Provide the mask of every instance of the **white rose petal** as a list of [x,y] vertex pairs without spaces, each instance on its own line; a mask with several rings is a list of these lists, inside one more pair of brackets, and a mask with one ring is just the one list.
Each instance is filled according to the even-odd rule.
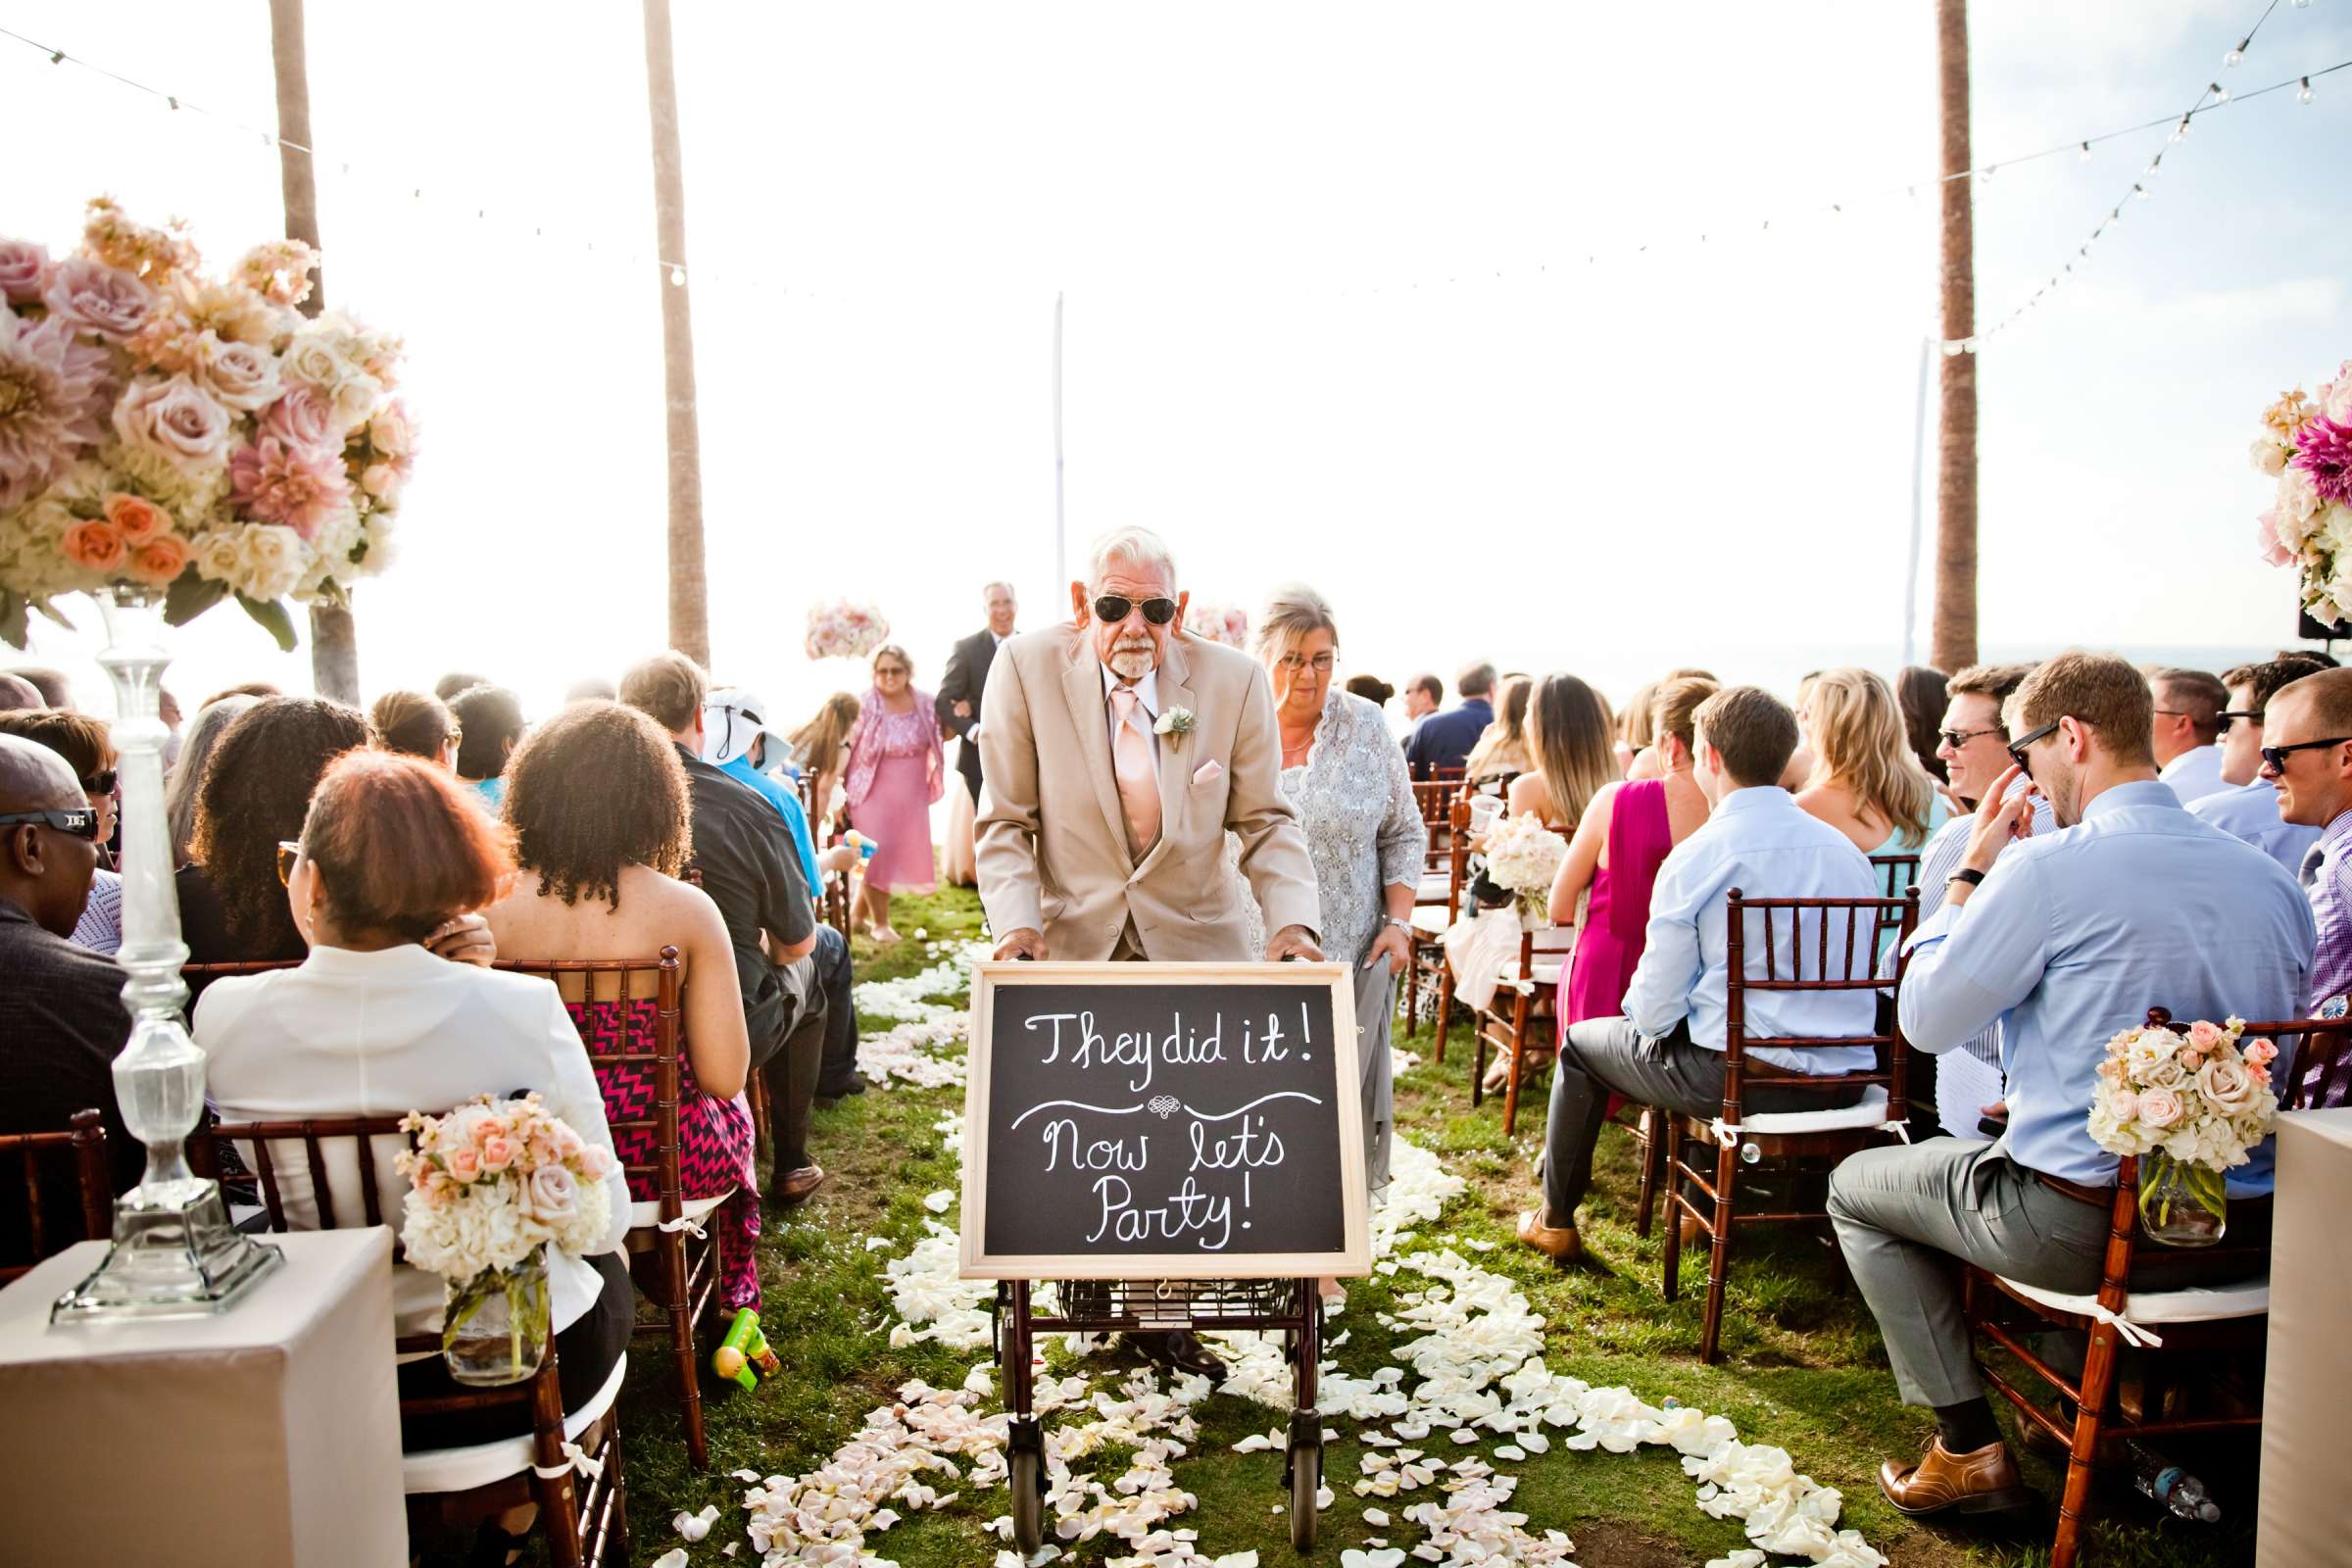
[[922,1200],[924,1207],[934,1213],[943,1213],[955,1203],[956,1195],[951,1190],[943,1189],[928,1194]]

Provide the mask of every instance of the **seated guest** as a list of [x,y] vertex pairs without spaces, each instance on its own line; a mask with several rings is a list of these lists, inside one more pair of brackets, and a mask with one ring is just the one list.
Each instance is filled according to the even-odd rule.
[[[73,710],[0,712],[0,734],[13,734],[59,753],[74,770],[89,807],[97,812],[97,842],[102,862],[106,858],[104,847],[114,839],[119,803],[116,758],[107,722]],[[121,946],[122,877],[103,862],[94,872],[86,906],[71,939],[93,952],[112,956]]]
[[1488,725],[1464,761],[1465,777],[1473,786],[1501,782],[1535,768],[1527,739],[1528,709],[1535,683],[1526,675],[1514,675],[1502,678],[1495,696],[1496,719]]
[[167,771],[165,799],[174,869],[189,863],[189,848],[194,832],[198,784],[220,739],[231,722],[261,699],[234,693],[202,706],[186,731],[180,754]]
[[1922,767],[1940,785],[1946,781],[1945,767],[1938,753],[1937,724],[1947,706],[1948,686],[1945,674],[1931,667],[1912,665],[1902,668],[1894,684],[1894,694],[1902,714],[1907,739]]
[[1343,687],[1348,694],[1361,697],[1383,710],[1396,694],[1395,688],[1377,676],[1368,673],[1351,676]]
[[[1702,680],[1719,687],[1721,683],[1711,672],[1693,667],[1671,669],[1657,684],[1638,689],[1633,701],[1643,710],[1638,729],[1629,728],[1626,733],[1627,745],[1620,747],[1625,756],[1623,776],[1630,782],[1663,777],[1662,764],[1649,751],[1652,737],[1646,727],[1648,706],[1658,685],[1677,680],[1691,679]],[[1801,742],[1790,762],[1790,770],[1809,772],[1809,762]],[[1631,744],[1638,733],[1640,744]],[[1796,785],[1784,784],[1793,792]]]
[[2265,709],[2262,777],[2274,788],[2283,822],[2321,830],[2317,844],[2306,852],[2297,873],[2316,923],[2317,947],[2305,998],[2309,1016],[2340,1015],[2352,1002],[2352,858],[2345,845],[2352,836],[2352,671],[2327,669],[2287,683],[2273,695]]
[[795,846],[779,814],[758,793],[704,761],[706,675],[693,661],[673,652],[653,656],[626,671],[618,684],[623,704],[646,713],[666,732],[685,771],[691,796],[692,863],[728,928],[745,1014],[751,1069],[762,1073],[769,1091],[776,1176],[768,1192],[771,1201],[800,1202],[825,1179],[808,1149],[809,1112],[822,1060],[826,1000],[814,974],[815,923],[812,898],[802,874]]
[[614,701],[617,697],[617,688],[613,682],[602,676],[589,676],[575,681],[566,689],[564,700],[566,705],[575,702],[590,700]]
[[61,670],[45,666],[21,665],[12,667],[9,673],[34,687],[46,709],[72,711],[75,706],[69,677]]
[[[1838,830],[1867,856],[1917,855],[1950,813],[1936,786],[1936,782],[1917,761],[1895,695],[1881,676],[1858,667],[1823,670],[1812,680],[1798,709],[1800,726],[1813,758],[1813,772],[1795,798],[1799,808]],[[1899,895],[1910,885],[1907,874],[1879,890]]]
[[461,671],[454,671],[443,676],[434,684],[433,695],[445,703],[450,703],[466,691],[491,684],[488,676]]
[[1621,778],[1629,778],[1636,760],[1648,750],[1654,739],[1652,724],[1652,707],[1656,693],[1662,682],[1652,682],[1637,688],[1619,714],[1613,752]]
[[368,744],[367,722],[356,709],[321,698],[282,697],[261,701],[231,723],[218,742],[198,787],[190,862],[176,876],[183,938],[192,963],[301,961],[308,950],[289,907],[279,873],[278,846],[299,836],[316,784],[335,758]]
[[1562,831],[1574,831],[1594,794],[1617,777],[1612,747],[1615,724],[1598,693],[1575,675],[1549,674],[1534,685],[1525,724],[1529,767],[1512,781],[1505,798],[1510,815],[1532,814]]
[[[446,771],[416,759],[361,749],[337,759],[319,781],[280,896],[309,950],[300,967],[215,981],[194,1009],[194,1038],[207,1054],[207,1089],[223,1122],[445,1111],[478,1095],[514,1096],[533,1091],[590,1146],[613,1153],[602,1096],[560,995],[546,980],[444,961],[421,944],[454,916],[493,904],[514,872],[505,829],[481,815]],[[565,1409],[578,1409],[604,1385],[625,1347],[635,1307],[623,1252],[630,1211],[626,1181],[615,1157],[606,1178],[612,1218],[593,1256],[549,1252],[549,1303]],[[485,1441],[528,1430],[528,1403],[404,1424],[404,1446],[420,1448]],[[440,1278],[404,1265],[396,1270],[394,1304],[397,1332],[427,1333],[439,1326],[444,1290]],[[300,1152],[279,1152],[274,1162],[288,1220],[297,1229],[317,1223],[317,1201]],[[355,1157],[347,1143],[325,1161],[337,1215],[362,1213]],[[415,1398],[453,1389],[436,1357],[400,1366],[401,1395]],[[379,1192],[398,1196],[407,1186],[393,1166],[401,1139],[374,1141]]]
[[1425,782],[1443,772],[1459,772],[1465,766],[1469,754],[1495,716],[1490,698],[1496,679],[1494,665],[1483,661],[1464,668],[1455,681],[1462,701],[1453,709],[1428,714],[1416,723],[1404,746],[1412,779]]
[[[2011,748],[2064,830],[2046,838],[2026,833],[2027,801],[1994,781],[1977,811],[1969,851],[1940,910],[1917,934],[1897,1008],[1914,1049],[1946,1053],[2003,1018],[2011,1125],[1998,1142],[1942,1139],[1849,1155],[1833,1175],[1828,1205],[1847,1263],[1881,1329],[1904,1402],[1934,1408],[1939,1433],[1917,1465],[1886,1462],[1879,1484],[1905,1514],[1998,1511],[2031,1503],[1984,1396],[1962,1311],[1960,1260],[2048,1291],[2090,1293],[2099,1282],[2118,1160],[2095,1145],[2085,1124],[2107,1041],[2162,1004],[2180,1020],[2293,1017],[2300,1011],[2314,936],[2311,916],[2292,880],[2266,856],[2190,816],[2158,779],[2149,742],[2152,705],[2147,683],[2121,659],[2074,652],[2049,660],[2029,676],[2009,703]],[[2228,1180],[2233,1200],[2269,1195],[2273,1152],[2267,1141]],[[2153,1288],[2197,1276],[2199,1254],[2143,1248]],[[2231,1202],[2231,1237],[2267,1228],[2267,1204]]]
[[0,712],[46,710],[47,705],[38,688],[19,675],[11,672],[0,672]]
[[[0,986],[0,1133],[61,1132],[79,1109],[101,1110],[116,1191],[125,1191],[139,1180],[145,1152],[121,1122],[110,1064],[127,1040],[130,1019],[121,996],[126,976],[114,962],[71,942],[97,862],[97,817],[70,765],[57,752],[19,737],[0,734],[0,973],[8,977]],[[31,1262],[24,1163],[14,1157],[0,1162],[0,1266]],[[76,1184],[56,1160],[42,1160],[44,1235],[53,1249],[83,1234]]]
[[[1785,705],[1757,687],[1735,687],[1713,693],[1693,713],[1694,779],[1713,807],[1708,820],[1667,856],[1653,885],[1644,950],[1626,993],[1623,1015],[1586,1020],[1570,1027],[1560,1053],[1548,1111],[1543,1203],[1521,1215],[1517,1235],[1528,1245],[1564,1264],[1582,1251],[1574,1213],[1589,1185],[1592,1158],[1610,1092],[1704,1120],[1721,1111],[1728,1020],[1728,892],[1735,887],[1753,897],[1852,899],[1874,897],[1879,887],[1870,861],[1838,831],[1802,811],[1778,782],[1797,742],[1796,718]],[[1855,1104],[1864,1090],[1776,1090],[1773,1076],[1827,1077],[1872,1071],[1875,1054],[1869,1046],[1792,1049],[1745,1047],[1744,1108],[1763,1112]],[[1874,1032],[1875,999],[1869,991],[1756,992],[1746,997],[1745,1033],[1765,1037],[1861,1037]],[[1762,921],[1755,920],[1746,962],[1762,978]],[[1817,939],[1820,916],[1800,923],[1799,944]]]
[[2148,681],[2152,688],[2151,745],[2160,780],[2172,788],[2182,806],[2223,788],[2221,750],[2218,744],[2221,712],[2229,706],[2225,684],[2209,672],[2178,668],[2158,669]]
[[2260,776],[2265,710],[2272,697],[2285,684],[2328,667],[2308,658],[2291,657],[2230,668],[2222,676],[2229,693],[2229,708],[2220,715],[2223,789],[2188,803],[2190,813],[2272,855],[2288,872],[2299,875],[2305,854],[2320,840],[2320,827],[2283,820],[2277,792]]
[[1694,713],[1718,688],[1713,681],[1686,677],[1651,686],[1653,714],[1642,726],[1663,770],[1660,778],[1603,784],[1583,813],[1550,893],[1548,915],[1552,925],[1579,927],[1570,966],[1561,978],[1556,1010],[1562,1039],[1572,1023],[1623,1014],[1625,995],[1643,951],[1654,880],[1668,854],[1707,821],[1710,802],[1693,777]]
[[[776,780],[766,769],[784,761],[786,739],[765,725],[766,703],[755,694],[732,688],[710,693],[705,702],[705,760],[759,793],[782,816],[791,835],[805,883],[816,898],[828,877],[857,867],[860,851],[845,844],[817,852],[798,791]],[[812,959],[826,1003],[824,1049],[814,1096],[824,1102],[863,1093],[866,1085],[857,1074],[858,1022],[854,1001],[855,979],[848,938],[819,917]]]
[[369,710],[371,741],[380,750],[421,758],[455,771],[460,739],[460,724],[449,707],[439,699],[426,694],[396,690],[380,695]]
[[503,769],[526,728],[518,697],[503,688],[476,686],[447,701],[461,732],[455,766],[458,777],[476,791],[493,813],[503,798]]
[[835,799],[847,771],[851,736],[861,716],[862,707],[858,698],[850,692],[837,692],[827,699],[813,717],[789,737],[790,763],[809,779],[814,821],[809,826],[819,843],[828,839]]
[[1433,673],[1424,672],[1409,679],[1403,693],[1404,714],[1408,724],[1417,724],[1419,720],[1439,710],[1443,703],[1444,689],[1442,680]]
[[[740,1095],[749,1069],[748,1039],[728,929],[708,893],[681,880],[690,841],[690,797],[685,772],[666,735],[644,713],[598,700],[569,705],[532,734],[512,760],[503,816],[514,835],[518,872],[511,892],[485,912],[501,957],[519,960],[650,958],[670,945],[680,952],[682,994],[679,1118],[682,1197],[690,1199],[736,1195],[719,1212],[725,1269],[719,1292],[729,1308],[759,1304],[760,1291],[754,1250],[760,1231],[753,1123]],[[626,1017],[619,1000],[592,997],[564,1004],[591,1056],[621,1047],[634,1025],[639,1040],[651,1040],[656,1001],[649,972],[635,977]],[[643,1065],[599,1065],[597,1071],[610,1123],[645,1122],[653,1116],[654,1080]],[[655,1155],[653,1128],[641,1126],[616,1135],[624,1162],[650,1165]],[[643,1202],[660,1199],[649,1174],[631,1174],[631,1196]]]

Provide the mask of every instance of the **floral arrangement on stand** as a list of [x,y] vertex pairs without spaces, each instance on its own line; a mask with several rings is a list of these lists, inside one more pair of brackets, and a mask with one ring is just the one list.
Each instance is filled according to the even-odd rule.
[[0,238],[0,639],[24,647],[28,610],[70,625],[52,603],[65,594],[143,587],[168,591],[166,619],[179,625],[230,596],[290,650],[294,628],[284,601],[343,603],[353,582],[385,569],[391,525],[417,450],[416,424],[397,396],[401,342],[337,313],[307,319],[296,308],[311,294],[318,254],[297,240],[259,244],[222,276],[207,275],[182,227],[146,228],[105,196],[90,202],[80,247],[61,261],[30,240]]
[[410,1182],[401,1236],[407,1261],[448,1281],[443,1332],[444,1357],[460,1382],[499,1384],[529,1376],[543,1359],[549,1332],[544,1248],[582,1254],[604,1238],[611,1221],[611,1199],[604,1179],[612,1167],[611,1152],[589,1144],[532,1095],[511,1100],[477,1099],[438,1117],[413,1112],[401,1121],[416,1143],[399,1156],[398,1169]]
[[1188,607],[1184,622],[1185,631],[1190,635],[1238,649],[1246,647],[1250,629],[1250,619],[1246,612],[1236,607],[1192,602]]
[[2337,376],[2309,397],[2298,387],[2281,395],[2262,416],[2263,430],[2249,448],[2252,466],[2278,480],[2275,503],[2259,519],[2259,546],[2267,563],[2299,568],[2303,608],[2318,621],[2330,624],[2352,621],[2352,359],[2341,364]]
[[1547,925],[1548,895],[1566,853],[1566,842],[1532,812],[1499,818],[1489,831],[1483,846],[1487,880],[1515,896],[1523,923],[1533,930]]
[[2201,1019],[2180,1029],[2159,1013],[2144,1026],[2116,1033],[2098,1069],[2087,1128],[2095,1144],[2113,1154],[2142,1158],[2139,1203],[2143,1234],[2164,1245],[2198,1246],[2221,1240],[2226,1213],[2226,1171],[2248,1162],[2252,1149],[2270,1134],[2278,1105],[2269,1071],[2278,1052],[2273,1041],[2259,1037],[2240,1045],[2244,1021],[2233,1017],[2219,1026]]
[[881,646],[889,635],[890,625],[874,606],[838,599],[813,605],[808,614],[806,653],[810,660],[833,658],[862,659]]

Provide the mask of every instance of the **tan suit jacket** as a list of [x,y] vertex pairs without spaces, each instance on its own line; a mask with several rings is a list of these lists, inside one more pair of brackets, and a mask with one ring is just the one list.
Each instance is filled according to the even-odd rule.
[[1067,624],[1011,638],[998,651],[986,684],[980,745],[989,797],[976,824],[979,891],[994,933],[1039,929],[1054,959],[1096,961],[1110,958],[1131,919],[1151,960],[1255,961],[1263,955],[1248,951],[1239,897],[1226,866],[1224,833],[1240,835],[1242,866],[1271,933],[1293,924],[1314,929],[1319,918],[1318,892],[1305,839],[1279,785],[1280,748],[1269,685],[1260,666],[1237,652],[1185,635],[1171,636],[1156,680],[1162,714],[1181,707],[1197,716],[1192,733],[1158,739],[1162,833],[1138,863],[1129,853],[1113,769],[1102,667],[1086,629]]

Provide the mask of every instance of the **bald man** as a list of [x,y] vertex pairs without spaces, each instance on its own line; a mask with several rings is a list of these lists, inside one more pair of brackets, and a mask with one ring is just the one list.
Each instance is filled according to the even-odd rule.
[[19,710],[43,710],[48,706],[38,688],[19,675],[0,671],[0,712]]
[[[9,978],[0,988],[0,1133],[64,1131],[74,1111],[94,1107],[102,1111],[117,1192],[135,1184],[143,1164],[143,1149],[122,1125],[111,1079],[111,1063],[128,1037],[129,1017],[121,995],[126,976],[113,961],[67,941],[79,918],[97,861],[96,817],[72,768],[58,753],[20,737],[0,735],[0,972]],[[29,1261],[21,1161],[0,1163],[0,1263]],[[48,1237],[80,1236],[79,1200],[71,1180],[53,1179],[42,1184]]]

